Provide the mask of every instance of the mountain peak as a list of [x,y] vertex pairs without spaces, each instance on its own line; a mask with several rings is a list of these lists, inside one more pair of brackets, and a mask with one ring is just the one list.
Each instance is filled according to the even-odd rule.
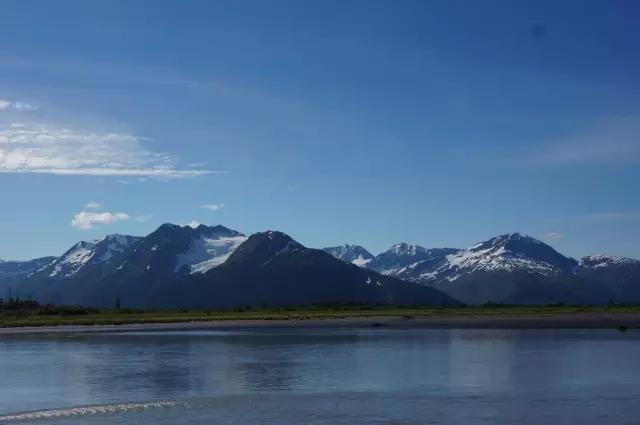
[[237,248],[230,256],[227,262],[232,263],[241,263],[257,265],[262,265],[268,262],[278,255],[285,254],[294,251],[305,249],[303,245],[294,240],[286,234],[281,232],[268,230],[269,231],[256,233],[252,235]]
[[413,256],[421,254],[426,253],[427,249],[422,246],[404,243],[398,243],[391,246],[387,251],[388,252],[396,255],[403,256]]
[[324,251],[336,258],[345,262],[352,263],[358,266],[362,267],[368,264],[374,257],[372,254],[360,245],[346,244],[338,246],[323,248]]
[[527,235],[517,232],[513,233],[509,233],[497,236],[490,239],[475,246],[477,247],[489,245],[494,246],[499,246],[520,245],[525,244],[540,245],[545,243],[537,239]]

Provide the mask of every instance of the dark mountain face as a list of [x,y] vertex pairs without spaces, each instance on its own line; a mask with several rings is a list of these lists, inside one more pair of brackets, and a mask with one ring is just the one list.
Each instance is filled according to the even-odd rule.
[[[178,294],[170,291],[166,294],[167,299],[180,299],[183,305],[195,303],[201,307],[229,307],[241,305],[268,306],[357,303],[362,304],[437,305],[456,305],[457,301],[436,290],[391,278],[338,260],[321,250],[306,248],[281,232],[266,232],[253,235],[233,253],[223,265],[191,280],[183,282],[185,288],[190,288]],[[208,294],[197,300],[189,298],[190,293]]]
[[294,251],[306,249],[302,245],[295,241],[287,235],[281,232],[275,231],[266,231],[268,232],[254,234],[241,245],[238,248],[229,258],[226,263],[230,265],[239,265],[243,267],[252,268],[266,265],[281,255]]
[[371,253],[364,248],[358,245],[350,245],[346,244],[338,246],[323,248],[323,250],[336,258],[345,262],[354,264],[362,267],[367,265],[374,257]]

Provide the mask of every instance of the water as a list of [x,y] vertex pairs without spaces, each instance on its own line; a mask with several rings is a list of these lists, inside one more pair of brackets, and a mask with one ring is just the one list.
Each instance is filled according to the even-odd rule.
[[0,336],[0,423],[75,424],[414,424],[636,424],[640,415],[640,333],[602,330],[522,330],[324,329],[268,329],[182,332],[153,332],[35,336]]

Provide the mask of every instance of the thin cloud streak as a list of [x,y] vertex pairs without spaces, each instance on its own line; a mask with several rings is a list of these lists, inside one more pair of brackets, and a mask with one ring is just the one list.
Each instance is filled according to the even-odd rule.
[[177,166],[178,160],[172,155],[150,151],[143,145],[148,139],[125,133],[102,133],[80,130],[69,127],[34,123],[14,123],[4,128],[0,128],[0,173],[25,173],[63,175],[152,177],[171,179],[226,173],[226,171],[199,169],[184,169]]
[[201,205],[201,208],[206,209],[212,211],[218,211],[223,209],[227,206],[225,204],[221,203],[217,204],[207,204]]
[[12,109],[17,110],[23,112],[28,112],[35,111],[39,109],[39,105],[29,103],[20,101],[13,101],[2,99],[0,99],[0,110]]
[[535,165],[632,165],[640,163],[640,117],[626,117],[611,119],[584,132],[544,145],[541,151],[531,156]]

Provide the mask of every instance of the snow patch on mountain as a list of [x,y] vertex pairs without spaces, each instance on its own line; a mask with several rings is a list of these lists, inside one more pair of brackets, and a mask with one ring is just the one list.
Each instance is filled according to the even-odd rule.
[[75,245],[61,257],[56,260],[52,265],[53,269],[48,276],[55,277],[62,274],[66,277],[74,276],[95,254],[94,248],[98,241],[81,241]]
[[552,275],[556,273],[556,268],[552,265],[544,261],[537,261],[530,258],[523,254],[510,251],[503,247],[492,247],[484,249],[472,249],[460,252],[460,253],[447,256],[448,264],[440,268],[435,274],[441,273],[445,271],[451,271],[455,273],[447,277],[448,281],[453,281],[459,278],[464,274],[470,274],[477,271],[514,271],[524,269],[544,275]]
[[176,273],[184,267],[189,269],[190,274],[205,273],[225,262],[228,258],[247,238],[244,234],[237,236],[223,236],[215,237],[203,236],[192,241],[190,248],[187,252],[178,254],[175,270]]
[[38,271],[48,272],[48,277],[70,277],[75,275],[89,263],[109,263],[116,253],[121,253],[126,249],[134,242],[140,239],[136,237],[114,234],[107,236],[101,240],[85,241],[78,242],[70,249],[52,263]]

